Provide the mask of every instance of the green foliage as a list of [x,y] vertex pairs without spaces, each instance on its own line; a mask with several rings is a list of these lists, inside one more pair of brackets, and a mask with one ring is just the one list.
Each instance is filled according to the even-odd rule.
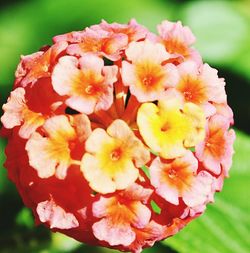
[[20,226],[23,226],[27,228],[32,229],[34,227],[34,223],[32,214],[31,210],[25,207],[23,208],[19,211],[19,212],[16,217],[16,224]]
[[145,165],[141,167],[141,168],[147,177],[150,178],[149,168]]
[[4,151],[6,142],[5,141],[4,139],[0,139],[0,196],[7,190],[9,183],[6,179],[6,174],[7,174],[6,170],[2,169],[2,164],[4,163],[5,159]]
[[250,53],[249,49],[250,37],[249,31],[250,27],[250,14],[243,11],[248,9],[250,9],[250,1],[198,1],[187,3],[183,8],[181,16],[182,20],[191,27],[197,38],[197,42],[194,46],[200,51],[203,58],[208,62],[222,66],[226,66],[243,75],[250,80]]
[[162,213],[161,212],[161,209],[157,204],[156,202],[152,200],[151,202],[151,206],[154,212],[158,214]]
[[250,205],[248,193],[249,192],[250,174],[249,165],[250,137],[238,131],[235,146],[235,153],[234,160],[230,178],[225,180],[225,184],[222,192],[216,194],[215,203],[208,206],[207,210],[204,215],[191,223],[178,234],[171,238],[167,239],[164,243],[172,247],[182,253],[212,253],[248,253],[250,248],[250,239],[248,235],[250,230],[250,219],[249,215]]
[[245,44],[247,37],[247,24],[239,12],[235,12],[235,6],[229,1],[198,1],[194,3],[193,2],[186,5],[183,10],[183,19],[192,29],[192,30],[197,37],[197,41],[196,46],[207,61],[219,64],[225,64],[232,61],[241,49],[240,45]]
[[51,246],[50,247],[52,252],[62,252],[62,253],[66,252],[70,252],[75,250],[79,248],[82,244],[79,242],[75,240],[60,233],[53,233],[52,236]]

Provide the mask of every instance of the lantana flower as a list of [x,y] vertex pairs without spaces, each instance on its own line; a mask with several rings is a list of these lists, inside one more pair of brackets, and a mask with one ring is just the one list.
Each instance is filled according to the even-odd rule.
[[163,158],[170,159],[183,155],[187,150],[185,149],[194,146],[204,138],[205,116],[201,109],[192,103],[187,103],[183,105],[181,103],[178,99],[166,99],[158,101],[158,106],[153,103],[145,103],[139,108],[138,112],[137,121],[140,133],[149,147],[155,152],[159,153]]
[[[86,114],[90,114],[97,110],[108,110],[112,103],[113,89],[112,84],[117,80],[117,66],[104,66],[104,61],[101,59],[93,55],[86,55],[79,59],[69,56],[61,57],[58,63],[54,68],[52,75],[52,84],[55,91],[60,95],[65,95],[70,97],[66,99],[66,104],[78,111]],[[80,70],[78,67],[80,64]]]
[[206,137],[203,142],[199,143],[196,148],[196,156],[203,164],[207,169],[216,174],[220,174],[222,170],[227,175],[232,163],[232,156],[233,150],[232,145],[235,139],[235,134],[233,130],[227,131],[230,122],[224,117],[219,115],[214,115],[216,116],[211,117],[207,123],[206,132]]
[[135,182],[139,175],[139,168],[146,164],[150,158],[149,151],[145,148],[143,144],[134,134],[127,124],[121,120],[116,120],[108,127],[106,132],[100,128],[95,129],[91,134],[86,143],[86,152],[82,159],[82,163],[81,168],[86,178],[90,182],[90,186],[97,192],[106,193],[114,192],[116,189],[120,190],[125,189],[134,182]]
[[121,56],[120,56],[119,52],[126,47],[128,43],[128,39],[126,35],[125,34],[117,33],[111,33],[104,31],[96,31],[92,29],[87,29],[86,32],[81,35],[81,42],[79,43],[72,44],[68,47],[67,52],[71,55],[78,55],[82,56],[86,53],[90,53],[89,52],[93,53],[97,55],[102,55],[107,58],[114,61],[120,59]]
[[141,42],[132,42],[128,48],[125,52],[128,58],[128,60],[132,62],[132,64],[126,61],[123,61],[122,68],[122,79],[125,86],[129,86],[131,94],[133,94],[137,99],[140,102],[152,101],[160,99],[164,94],[165,88],[175,86],[178,80],[178,75],[176,67],[172,64],[163,65],[163,62],[169,58],[169,55],[162,45],[157,43],[153,43],[147,40]]
[[[67,173],[67,169],[73,161],[71,157],[71,149],[74,148],[74,142],[79,141],[84,141],[81,136],[77,136],[84,133],[79,131],[70,124],[69,119],[65,116],[61,115],[50,118],[46,121],[43,126],[43,136],[39,133],[33,133],[27,142],[26,147],[28,154],[29,158],[29,162],[32,167],[37,170],[39,177],[43,178],[47,178],[54,175],[60,179],[64,179]],[[81,124],[85,129],[84,134],[87,138],[90,133],[90,123],[88,119],[85,115],[82,115],[83,119],[81,122],[76,122]],[[74,121],[74,118],[71,120]],[[74,124],[75,122],[71,122]]]
[[77,31],[55,36],[52,46],[46,46],[33,54],[22,56],[16,71],[13,90],[3,108],[1,134],[8,139],[5,165],[10,179],[15,183],[25,205],[32,209],[37,224],[43,224],[54,232],[61,232],[82,242],[137,253],[159,241],[174,235],[191,221],[204,213],[208,203],[214,202],[214,193],[222,190],[224,178],[228,176],[233,154],[234,131],[230,128],[233,123],[233,113],[227,102],[224,79],[218,76],[218,71],[203,62],[198,52],[194,47],[195,38],[190,29],[179,22],[163,21],[158,27],[159,36],[152,33],[132,19],[128,24],[108,23],[104,20],[99,24]]
[[201,64],[201,57],[197,50],[195,50],[192,46],[195,42],[195,37],[189,27],[185,26],[184,27],[180,21],[176,22],[164,21],[159,25],[157,26],[160,37],[161,42],[163,43],[166,48],[166,49],[171,55],[171,59],[180,62],[182,62],[186,60],[191,60],[195,61],[198,65]]
[[67,212],[59,206],[55,204],[53,200],[51,199],[52,200],[48,200],[39,203],[36,210],[38,214],[41,221],[42,222],[49,222],[51,228],[65,229],[74,228],[79,226],[79,224],[76,218],[73,214]]
[[[129,187],[125,192],[125,194],[121,194],[115,197],[107,198],[102,197],[101,199],[93,204],[93,212],[94,216],[102,219],[94,224],[93,229],[94,233],[98,239],[106,241],[110,243],[110,245],[119,245],[128,246],[135,240],[136,236],[136,231],[133,230],[133,227],[138,228],[143,228],[150,222],[151,213],[149,208],[142,204],[142,201],[146,201],[152,191],[145,189],[145,193],[138,189],[140,195],[133,196],[134,194]],[[133,190],[137,188],[132,186]]]
[[191,151],[187,151],[182,157],[175,158],[174,160],[170,160],[166,162],[162,162],[159,157],[154,160],[151,165],[149,169],[152,184],[156,188],[156,192],[170,203],[177,205],[179,204],[179,198],[181,197],[186,205],[190,207],[198,206],[202,204],[207,201],[208,196],[211,191],[213,179],[211,175],[205,171],[197,173],[198,167],[198,161],[195,157]]
[[39,126],[43,125],[43,124],[45,120],[42,114],[40,113],[34,112],[27,107],[25,100],[25,89],[20,87],[12,91],[7,103],[2,107],[5,112],[1,119],[2,122],[7,129],[12,129],[13,127],[22,125],[19,131],[20,136],[24,138],[28,138],[32,132],[34,132]]
[[[22,87],[24,87],[31,83],[32,84],[38,79],[42,77],[46,77],[50,76],[50,74],[52,67],[57,60],[58,56],[67,48],[68,44],[67,42],[62,42],[55,44],[51,47],[45,52],[39,52],[34,55],[31,57],[23,57],[20,67],[21,68],[27,73],[23,73],[21,74],[25,76],[24,77],[20,83]],[[18,74],[17,78],[19,79],[19,74],[21,73],[16,73]]]

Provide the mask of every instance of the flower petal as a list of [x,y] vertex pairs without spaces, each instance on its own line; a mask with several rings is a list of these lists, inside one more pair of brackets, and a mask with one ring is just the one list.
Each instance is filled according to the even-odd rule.
[[149,169],[150,174],[150,178],[152,185],[156,188],[156,192],[165,199],[171,203],[175,205],[179,205],[179,197],[182,197],[185,193],[185,192],[189,191],[193,184],[196,179],[196,173],[198,166],[198,161],[194,156],[191,151],[187,151],[184,156],[175,159],[171,161],[161,162],[160,158],[158,157],[153,161]]
[[85,146],[87,152],[92,153],[96,153],[102,150],[102,146],[104,143],[108,143],[112,142],[112,138],[108,135],[104,129],[98,128],[91,133],[91,134],[87,140]]
[[76,67],[78,63],[78,62],[77,58],[70,56],[65,56],[60,58],[58,63],[55,67],[52,74],[52,84],[55,91],[60,95],[68,95],[71,90],[74,83],[74,79],[78,77],[80,74],[80,70]]
[[230,120],[221,115],[215,115],[210,118],[207,126],[206,133],[206,137],[204,141],[199,143],[196,147],[196,155],[198,159],[202,162],[205,168],[218,175],[221,171],[221,166],[223,161],[227,161],[230,166],[233,152],[232,145],[234,138],[234,134],[227,132],[230,124]]
[[125,223],[126,224],[113,224],[109,219],[105,218],[93,224],[93,232],[96,238],[100,240],[108,242],[111,246],[120,245],[127,246],[131,244],[135,239],[135,233],[129,225]]
[[139,172],[137,168],[134,165],[132,161],[128,161],[126,165],[121,172],[117,172],[114,177],[115,182],[117,190],[118,189],[124,189],[128,187],[134,183],[138,177],[139,176]]
[[169,58],[169,54],[165,50],[164,46],[159,43],[153,43],[148,40],[146,40],[142,42],[131,42],[126,50],[126,54],[128,58],[129,61],[130,59],[133,63],[134,62],[145,60],[149,60],[156,63],[161,64],[161,63]]
[[107,173],[103,172],[99,165],[98,161],[97,160],[94,156],[87,153],[85,153],[82,159],[81,166],[81,171],[83,172],[84,176],[89,183],[91,188],[94,190],[103,194],[114,192],[116,189],[116,184],[115,184]]
[[209,100],[214,102],[217,103],[224,103],[226,102],[225,83],[224,79],[222,78],[218,78],[218,72],[216,69],[212,68],[207,64],[204,64],[202,68],[201,74],[200,77],[203,82],[207,85],[209,97]]
[[47,178],[51,176],[56,172],[56,176],[60,179],[64,179],[66,176],[66,171],[70,164],[71,160],[70,151],[69,147],[68,142],[76,138],[76,135],[74,130],[65,116],[56,116],[47,120],[44,125],[43,128],[47,134],[48,137],[44,137],[38,133],[33,133],[27,143],[25,148],[28,152],[29,160],[30,165],[38,172],[39,177],[43,178]]
[[25,90],[22,88],[16,88],[15,90],[11,92],[10,96],[6,104],[4,104],[2,108],[4,112],[3,116],[1,118],[1,122],[3,123],[4,127],[10,129],[14,127],[15,126],[21,125],[22,119],[23,121],[22,114],[22,110],[24,110],[25,106]]
[[116,81],[117,67],[107,66],[103,69],[104,64],[103,60],[96,56],[89,54],[85,54],[84,57],[80,58],[79,62],[81,69],[78,68],[78,62],[77,58],[70,56],[61,57],[58,64],[56,65],[52,74],[52,85],[56,92],[61,95],[67,95],[69,98],[65,101],[69,106],[78,111],[86,114],[90,114],[97,110],[108,110],[113,101],[113,82]]
[[194,207],[199,205],[206,204],[207,199],[208,201],[209,196],[213,190],[212,189],[213,178],[209,173],[205,171],[201,171],[197,176],[194,181],[191,187],[191,188],[183,193],[183,199],[186,204],[191,207]]
[[152,220],[147,226],[142,229],[135,230],[136,232],[136,238],[134,242],[129,246],[129,248],[132,252],[139,253],[141,252],[144,247],[150,246],[150,247],[157,241],[161,240],[164,236],[165,227],[160,225]]
[[49,224],[51,229],[52,228],[65,229],[70,229],[78,227],[79,225],[78,221],[75,216],[71,213],[67,213],[64,209],[57,205],[56,204],[53,200],[46,201],[40,202],[37,206],[36,210],[38,215],[41,222],[45,222]]

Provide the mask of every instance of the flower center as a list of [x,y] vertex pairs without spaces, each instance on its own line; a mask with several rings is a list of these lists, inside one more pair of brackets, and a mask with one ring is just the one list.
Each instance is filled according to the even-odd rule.
[[206,147],[210,147],[211,145],[211,143],[207,142],[205,144]]
[[149,86],[152,85],[153,79],[153,77],[151,76],[147,76],[145,77],[144,77],[142,81],[145,86]]
[[111,160],[116,161],[120,159],[121,157],[122,152],[120,148],[113,150],[110,155],[111,159]]
[[192,93],[190,91],[186,91],[183,93],[185,98],[187,101],[191,101],[193,97]]
[[89,85],[85,88],[85,92],[90,95],[94,93],[94,89],[93,85]]
[[165,123],[161,128],[162,133],[163,132],[167,132],[170,128],[170,125],[168,121],[167,123]]
[[175,169],[171,169],[168,171],[168,175],[170,179],[172,179],[176,177],[177,175],[177,173]]

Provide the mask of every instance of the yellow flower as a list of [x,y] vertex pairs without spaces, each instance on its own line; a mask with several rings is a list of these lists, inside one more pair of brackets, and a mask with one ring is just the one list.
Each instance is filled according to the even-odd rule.
[[138,168],[142,166],[149,161],[150,157],[149,152],[140,140],[135,136],[133,132],[125,122],[121,120],[116,120],[107,128],[107,132],[104,129],[98,128],[94,130],[86,142],[86,152],[82,159],[81,169],[85,177],[89,182],[92,189],[103,194],[113,192],[117,189],[119,190],[124,189],[136,181],[139,174]]
[[170,99],[160,100],[156,106],[154,103],[146,103],[142,104],[138,111],[137,122],[140,133],[148,146],[155,152],[159,153],[163,158],[170,159],[181,156],[186,152],[186,148],[195,146],[199,142],[204,139],[205,133],[205,117],[203,112],[199,107],[192,103],[188,103],[182,104],[181,101],[176,98],[172,98]]

